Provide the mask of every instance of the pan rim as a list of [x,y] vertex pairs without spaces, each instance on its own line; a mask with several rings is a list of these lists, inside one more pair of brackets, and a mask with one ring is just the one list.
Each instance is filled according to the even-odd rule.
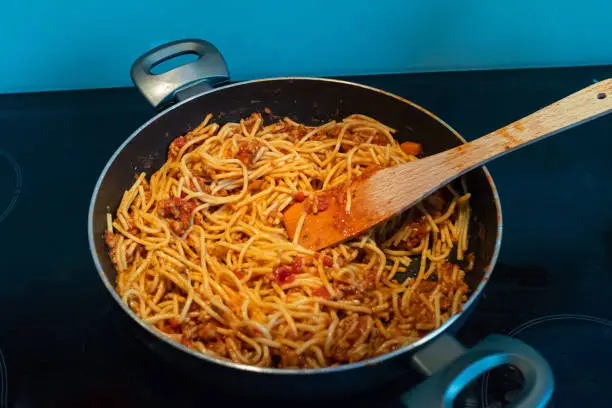
[[104,272],[99,260],[99,255],[95,248],[93,222],[94,209],[102,182],[112,164],[118,156],[133,139],[152,123],[169,112],[205,94],[220,92],[229,88],[238,87],[260,82],[289,81],[318,81],[355,86],[388,96],[410,105],[424,113],[441,124],[447,129],[462,143],[467,143],[466,139],[447,123],[428,110],[407,99],[395,94],[371,86],[338,79],[299,76],[297,77],[278,77],[258,79],[231,84],[208,90],[190,97],[158,113],[139,127],[128,137],[121,144],[111,156],[104,167],[97,180],[90,202],[88,213],[88,236],[89,248],[100,279],[113,298],[127,315],[145,330],[155,337],[178,350],[202,360],[229,368],[261,374],[284,375],[311,375],[335,373],[346,371],[358,368],[376,365],[398,356],[415,350],[423,346],[442,334],[468,310],[477,300],[487,284],[495,266],[500,252],[503,229],[503,220],[500,199],[496,185],[488,169],[484,165],[476,170],[483,171],[491,188],[497,215],[497,226],[495,246],[490,262],[484,267],[483,277],[469,298],[464,304],[461,311],[447,320],[443,325],[414,342],[403,346],[393,351],[379,356],[343,365],[313,369],[291,369],[260,367],[243,364],[210,356],[185,346],[165,336],[144,321],[124,303]]

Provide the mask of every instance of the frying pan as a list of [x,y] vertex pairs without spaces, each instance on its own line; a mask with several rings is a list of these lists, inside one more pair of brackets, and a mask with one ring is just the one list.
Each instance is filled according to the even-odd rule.
[[[111,157],[99,177],[92,196],[88,217],[88,233],[91,252],[101,280],[122,311],[119,315],[127,321],[134,334],[167,360],[188,370],[195,378],[208,386],[223,387],[239,392],[281,396],[342,394],[381,385],[408,366],[424,375],[426,379],[403,395],[404,405],[422,407],[451,407],[455,398],[466,385],[481,374],[500,365],[509,364],[520,370],[525,380],[525,387],[513,407],[545,406],[552,394],[554,381],[550,367],[534,349],[515,339],[498,335],[489,336],[471,349],[465,349],[452,335],[475,305],[493,271],[501,244],[502,220],[499,198],[493,180],[485,167],[467,173],[464,181],[472,195],[473,216],[471,224],[470,250],[475,253],[474,270],[466,275],[471,294],[462,311],[439,328],[413,343],[376,358],[349,364],[318,369],[284,369],[252,367],[202,354],[167,338],[141,320],[120,298],[114,288],[116,272],[102,238],[106,227],[106,213],[115,211],[125,190],[132,185],[135,175],[143,171],[149,176],[164,164],[170,141],[196,127],[208,112],[212,112],[219,122],[238,121],[254,112],[261,112],[266,108],[279,117],[287,116],[298,122],[317,125],[355,113],[366,114],[396,129],[398,141],[411,140],[422,144],[425,155],[437,153],[466,142],[457,132],[435,115],[407,100],[379,89],[343,81],[317,78],[275,78],[228,84],[229,74],[223,57],[211,43],[199,40],[184,40],[165,44],[146,53],[132,64],[131,76],[138,89],[160,112],[129,136]],[[195,54],[199,59],[162,74],[153,75],[151,69],[162,62],[186,54]]]

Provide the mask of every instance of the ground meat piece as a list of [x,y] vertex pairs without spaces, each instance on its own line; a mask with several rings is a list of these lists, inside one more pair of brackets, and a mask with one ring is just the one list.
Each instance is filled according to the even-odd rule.
[[301,273],[302,271],[303,266],[304,262],[303,258],[301,256],[297,256],[293,259],[292,266],[292,272],[295,274]]
[[[348,130],[345,133],[343,139],[352,141],[360,144],[368,142],[372,144],[384,146],[389,144],[389,139],[382,133],[373,129],[360,129],[359,131],[355,132]],[[343,146],[346,150],[350,150],[353,146],[347,145]]]
[[105,231],[105,240],[107,247],[108,245],[109,252],[112,258],[114,259],[116,252],[116,246],[118,238],[118,236],[109,231]]
[[187,140],[184,136],[180,136],[176,138],[170,143],[168,154],[168,160],[172,161],[176,159],[181,148],[186,144]]
[[342,300],[347,298],[357,293],[357,290],[353,287],[345,285],[333,284],[335,285],[332,285],[335,291],[335,295],[332,298],[332,300]]
[[340,133],[342,127],[336,126],[335,127],[329,128],[325,133],[326,136],[331,139],[337,139]]
[[169,224],[171,228],[176,234],[181,235],[185,232],[189,225],[191,218],[191,214],[197,206],[197,202],[193,200],[186,201],[181,198],[174,198],[162,200],[158,203],[157,211],[159,215],[170,220]]
[[440,307],[442,311],[446,310],[452,306],[452,298],[448,296],[442,294],[441,296],[440,294]]
[[241,141],[238,146],[239,148],[238,152],[236,156],[248,169],[253,165],[253,161],[257,153],[260,148],[260,144],[256,141],[248,140],[250,141]]
[[193,343],[192,343],[191,339],[184,335],[181,338],[180,343],[187,347],[193,347]]
[[[287,131],[289,129],[290,125],[283,121],[280,121],[275,123],[268,126],[267,128],[270,133],[283,133]],[[273,115],[270,116],[273,117]]]
[[158,214],[163,217],[167,218],[171,217],[174,218],[178,218],[180,215],[180,207],[182,199],[178,198],[169,199],[161,200],[158,204]]
[[316,262],[316,260],[320,255],[319,253],[315,253],[314,256],[308,256],[304,257],[304,263],[303,261],[304,266],[314,266]]
[[205,324],[199,327],[196,333],[196,336],[200,339],[208,341],[214,340],[218,340],[217,339],[216,325],[212,323],[205,323]]
[[368,316],[363,315],[358,317],[358,323],[356,331],[357,333],[357,338],[361,337],[367,330],[368,328],[368,324],[369,320]]
[[169,222],[171,230],[175,232],[175,234],[180,235],[181,235],[185,232],[186,228],[185,229],[182,222],[174,220]]
[[261,190],[263,186],[264,182],[264,180],[258,179],[259,180],[254,180],[250,182],[248,186],[251,191],[256,192]]
[[227,349],[225,343],[221,340],[215,340],[217,341],[206,342],[206,347],[219,355],[224,356],[227,354]]
[[[202,177],[198,176],[195,177],[197,183],[199,186],[202,192],[209,194],[210,194],[211,190],[209,185],[210,179],[206,179]],[[195,191],[197,191],[197,187],[190,181],[188,184],[188,187]],[[182,192],[183,196],[185,195],[185,192]]]
[[439,270],[438,275],[442,281],[443,280],[450,279],[452,275],[454,267],[454,265],[450,263],[447,262],[439,266]]
[[233,233],[230,235],[233,241],[239,243],[246,242],[249,238],[250,237],[242,232],[235,232],[237,233]]
[[365,291],[373,289],[376,285],[376,270],[372,269],[368,269],[365,274],[365,276],[358,286],[361,291]]
[[157,326],[160,330],[166,333],[170,334],[174,334],[179,333],[181,329],[181,325],[178,319],[176,318],[172,318],[158,323]]
[[133,235],[138,235],[139,231],[140,230],[136,227],[132,225],[130,220],[128,220],[128,226],[129,224],[128,233],[129,233]]
[[304,367],[305,363],[302,356],[297,354],[294,349],[288,347],[283,345],[280,350],[281,354],[281,366],[285,368],[297,368]]
[[286,291],[287,296],[295,295],[299,295],[302,293],[302,289],[300,288],[292,288]]
[[247,129],[247,132],[251,133],[254,127],[259,119],[260,127],[263,122],[261,114],[257,113],[253,113],[246,119],[244,121],[245,128]]
[[308,133],[308,128],[302,125],[297,125],[299,126],[291,126],[288,131],[289,137],[294,141],[300,140],[302,138]]
[[345,362],[349,362],[348,353],[348,349],[345,348],[340,346],[336,346],[333,350],[332,354],[332,358],[336,361],[341,363]]
[[105,233],[105,242],[109,249],[112,250],[115,248],[117,241],[117,237],[112,232],[107,230]]
[[156,324],[156,326],[157,328],[164,333],[170,334],[174,334],[178,332],[176,331],[170,327],[164,322],[160,322]]
[[167,322],[168,326],[173,329],[177,329],[180,328],[180,322],[178,318],[174,317],[167,320]]
[[190,169],[192,173],[192,174],[208,182],[212,181],[212,176],[214,175],[214,171],[208,166],[203,163],[197,163]]
[[[364,143],[367,139],[367,137],[363,137],[360,133],[353,132],[352,130],[348,129],[344,132],[343,137],[343,141],[351,141],[359,143]],[[344,146],[347,151],[351,150],[354,146],[348,144],[344,145]],[[340,131],[339,133],[338,131],[338,137],[339,135]]]
[[367,316],[361,316],[353,315],[343,319],[338,323],[337,330],[338,335],[344,338],[343,344],[337,344],[341,348],[348,347],[358,339],[364,332],[367,325]]
[[376,132],[373,136],[371,143],[374,144],[384,146],[388,144],[389,144],[389,139],[383,134],[379,132]]
[[147,201],[149,201],[151,197],[151,189],[149,183],[145,182],[142,183],[145,199]]
[[411,249],[419,246],[420,243],[427,233],[427,229],[424,220],[421,220],[410,223],[408,227],[411,231],[408,236],[406,243],[406,248]]

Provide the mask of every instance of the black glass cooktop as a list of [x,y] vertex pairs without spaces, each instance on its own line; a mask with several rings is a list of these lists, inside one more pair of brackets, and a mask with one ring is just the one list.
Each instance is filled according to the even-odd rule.
[[[208,405],[240,406],[257,401],[241,399],[239,388],[231,395],[222,395],[162,362],[117,323],[116,310],[96,274],[87,245],[86,222],[89,199],[99,172],[118,145],[155,112],[133,88],[10,95],[0,96],[0,407],[192,407]],[[551,364],[557,381],[553,407],[607,406],[606,393],[611,387],[612,341],[610,288],[612,284],[612,115],[574,129],[506,157],[489,166],[501,194],[504,217],[504,234],[500,261],[480,303],[457,335],[467,346],[492,333],[513,334],[537,348]],[[394,92],[432,110],[469,139],[497,128],[597,80],[612,77],[612,67],[578,68],[377,76],[347,78]],[[463,393],[457,407],[502,407],[515,395],[523,379],[510,369],[498,369]],[[318,406],[400,406],[398,395],[420,379],[408,370],[385,387],[338,400],[316,401]],[[313,406],[313,401],[267,401],[267,406]]]

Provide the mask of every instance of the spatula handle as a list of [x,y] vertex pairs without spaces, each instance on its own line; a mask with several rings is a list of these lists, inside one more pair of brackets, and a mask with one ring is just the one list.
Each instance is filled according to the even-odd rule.
[[562,99],[532,114],[471,142],[431,157],[431,159],[437,158],[438,163],[449,172],[449,177],[454,178],[499,156],[540,140],[564,130],[596,118],[612,111],[612,79],[606,79],[581,90]]

